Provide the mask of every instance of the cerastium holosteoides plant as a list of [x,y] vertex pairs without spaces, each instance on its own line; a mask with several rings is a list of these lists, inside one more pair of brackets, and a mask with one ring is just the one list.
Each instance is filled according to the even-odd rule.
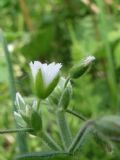
[[[88,56],[76,65],[72,67],[67,78],[61,77],[60,70],[63,65],[54,63],[48,64],[43,64],[40,62],[36,61],[33,63],[31,62],[30,64],[33,88],[35,97],[31,105],[26,102],[21,95],[17,91],[16,96],[15,104],[17,109],[14,113],[15,119],[19,127],[20,128],[14,129],[4,130],[0,131],[0,134],[9,133],[22,132],[26,132],[35,136],[42,139],[49,147],[51,151],[32,153],[28,153],[20,155],[15,158],[17,160],[74,160],[79,159],[78,153],[83,144],[89,135],[93,135],[94,139],[110,151],[114,150],[113,149],[113,141],[120,141],[120,117],[117,115],[110,115],[101,117],[94,119],[88,119],[82,115],[79,114],[74,111],[69,109],[69,105],[72,95],[72,86],[71,81],[79,78],[85,73],[89,70],[95,58],[94,56]],[[56,118],[57,125],[61,140],[61,144],[58,144],[56,140],[51,137],[51,135],[44,130],[42,118],[42,105],[43,101],[48,106],[49,110],[55,114]],[[78,133],[73,137],[68,123],[66,117],[66,113],[80,119],[83,121],[83,124],[78,131]]]

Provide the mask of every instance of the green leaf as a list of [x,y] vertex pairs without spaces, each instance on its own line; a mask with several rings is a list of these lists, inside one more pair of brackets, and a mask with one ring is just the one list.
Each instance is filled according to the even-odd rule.
[[109,116],[105,116],[101,118],[96,120],[96,128],[105,135],[109,137],[120,137],[120,116],[110,115]]
[[93,132],[94,130],[93,121],[87,121],[80,129],[73,141],[68,150],[70,152],[68,153],[74,152],[74,153],[78,151],[78,149],[79,151],[85,141],[87,140],[88,136],[90,136]]
[[64,153],[60,152],[49,152],[43,153],[44,152],[40,153],[34,153],[26,154],[16,157],[16,159],[14,160],[73,160],[71,156],[69,154],[62,152]]
[[97,129],[94,133],[94,138],[97,144],[98,144],[103,148],[101,149],[105,149],[105,151],[109,152],[107,153],[112,153],[114,149],[114,147],[113,143],[108,139],[109,138],[105,136],[98,130]]

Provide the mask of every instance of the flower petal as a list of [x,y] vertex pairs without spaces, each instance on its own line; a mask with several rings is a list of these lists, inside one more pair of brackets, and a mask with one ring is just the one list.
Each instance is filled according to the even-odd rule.
[[50,64],[49,65],[45,64],[42,65],[41,68],[42,73],[44,82],[47,87],[54,79],[55,77],[56,79],[57,74],[58,76],[59,71],[62,66],[60,63],[56,64],[54,62]]
[[34,61],[34,63],[32,62],[30,62],[30,65],[29,63],[32,73],[34,80],[36,76],[39,70],[39,68],[40,70],[42,65],[41,62],[37,61]]

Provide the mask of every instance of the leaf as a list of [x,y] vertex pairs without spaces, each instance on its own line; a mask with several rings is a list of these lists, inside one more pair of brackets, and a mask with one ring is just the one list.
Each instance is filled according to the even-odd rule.
[[62,152],[45,152],[47,153],[42,152],[40,153],[33,153],[21,155],[15,158],[17,159],[14,160],[72,160],[72,158],[69,154]]
[[74,151],[76,152],[81,149],[81,148],[83,145],[88,139],[88,136],[89,138],[92,133],[93,133],[94,127],[95,126],[90,125],[92,126],[88,126],[84,131],[84,127],[85,127],[84,125],[81,129],[81,136],[76,146]]
[[105,116],[101,118],[96,120],[96,126],[97,130],[98,130],[104,134],[105,135],[109,137],[113,137],[117,136],[115,137],[120,137],[120,116],[114,115],[108,115],[110,116]]
[[109,138],[104,135],[98,130],[97,129],[94,133],[94,138],[97,144],[98,144],[103,148],[101,149],[105,149],[108,153],[112,153],[114,149],[114,147],[113,143],[108,139]]

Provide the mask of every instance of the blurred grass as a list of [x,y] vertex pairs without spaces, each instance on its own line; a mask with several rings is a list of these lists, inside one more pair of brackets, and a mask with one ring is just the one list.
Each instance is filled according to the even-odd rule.
[[115,72],[114,63],[113,61],[111,48],[110,44],[108,40],[108,35],[110,28],[110,23],[106,17],[107,12],[105,12],[105,5],[103,1],[96,0],[97,6],[98,4],[100,11],[98,19],[99,17],[99,23],[100,27],[98,28],[100,28],[101,38],[103,42],[105,48],[106,62],[107,63],[106,66],[107,77],[109,88],[111,95],[111,106],[115,106],[116,107],[116,111],[118,111],[118,102],[117,91],[116,76]]

